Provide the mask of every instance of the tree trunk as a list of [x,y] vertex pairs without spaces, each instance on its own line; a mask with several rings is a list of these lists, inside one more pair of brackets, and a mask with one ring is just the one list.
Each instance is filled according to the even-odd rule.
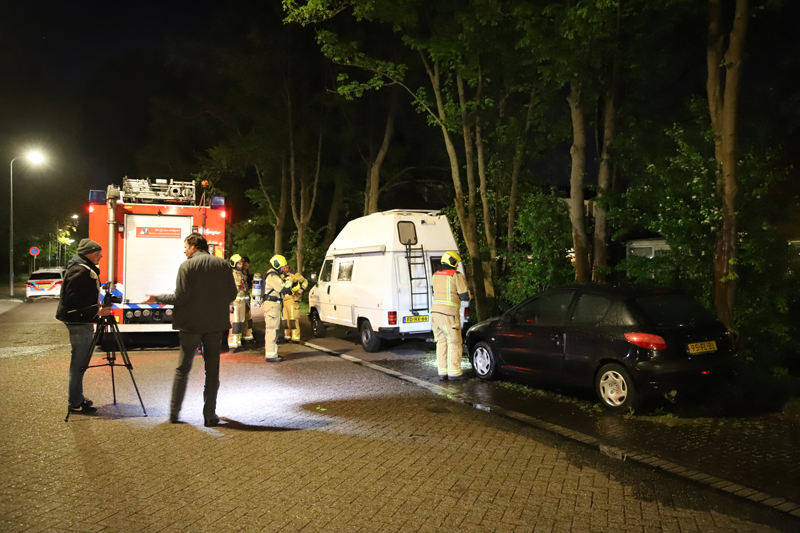
[[[603,135],[603,139],[598,176],[598,199],[603,199],[611,189],[612,175],[611,150],[615,135],[616,117],[615,92],[612,81],[612,86],[606,94]],[[601,268],[607,265],[608,228],[607,215],[607,210],[600,202],[595,205],[595,231],[593,253],[594,251],[592,278],[596,283],[605,283],[606,277]]]
[[[477,208],[476,201],[476,195],[477,191],[474,173],[475,165],[475,157],[473,147],[473,140],[467,108],[466,96],[462,77],[458,73],[456,80],[459,99],[465,157],[465,170],[468,186],[468,216],[474,225],[474,234],[476,249],[480,250],[475,212]],[[491,277],[491,270],[482,260],[480,254],[474,255],[470,252],[473,264],[473,273],[475,272],[474,263],[481,262],[481,269],[485,294],[489,297],[493,297],[494,293]],[[476,286],[479,278],[476,277]]]
[[364,214],[365,216],[373,213],[378,212],[378,204],[380,192],[380,170],[388,151],[394,131],[394,123],[397,109],[396,96],[396,92],[393,91],[388,118],[386,124],[382,143],[374,159],[371,163],[368,170],[368,181],[365,196],[366,197]]
[[287,175],[285,158],[281,158],[281,190],[278,209],[274,207],[271,197],[265,186],[263,173],[261,168],[255,164],[255,168],[261,191],[268,203],[270,209],[276,221],[274,227],[274,254],[282,254],[282,246],[284,225],[289,203],[289,196],[288,192],[289,186],[289,180]]
[[508,255],[512,254],[515,228],[516,208],[518,200],[518,191],[519,175],[524,157],[528,134],[532,125],[535,100],[535,90],[531,89],[530,98],[526,119],[525,127],[516,144],[515,153],[512,167],[511,180],[509,199],[509,209],[507,227],[507,247]]
[[482,136],[482,124],[481,120],[482,106],[482,74],[479,68],[476,100],[478,107],[475,118],[475,139],[477,162],[484,223],[484,231],[490,254],[490,263],[484,265],[484,272],[487,297],[494,298],[495,294],[494,287],[494,281],[497,277],[497,248],[492,215],[489,204],[489,193],[487,184]]
[[[602,147],[600,151],[600,164],[598,174],[598,200],[602,200],[612,188],[612,173],[611,152],[615,136],[617,117],[616,99],[617,95],[617,80],[619,69],[619,64],[615,41],[615,48],[611,57],[610,78],[605,96]],[[596,202],[595,207],[595,233],[594,237],[592,278],[595,283],[606,283],[606,274],[601,271],[607,266],[608,227],[607,214],[607,208],[603,206],[601,202]],[[618,41],[620,27],[621,3],[617,3],[616,32],[615,40]]]
[[583,108],[581,101],[581,93],[580,80],[578,79],[571,84],[568,100],[570,106],[573,131],[573,143],[570,150],[572,165],[570,179],[570,190],[569,209],[572,228],[574,256],[573,264],[575,271],[575,282],[580,284],[589,282],[588,241],[585,229],[584,200],[583,184],[585,171],[585,153],[586,137]]
[[342,177],[337,177],[335,181],[335,186],[332,199],[325,234],[322,243],[322,248],[327,250],[335,238],[337,233],[338,219],[342,201]]
[[460,167],[455,148],[446,125],[446,111],[440,82],[439,63],[435,60],[432,68],[422,55],[422,60],[429,76],[435,97],[438,123],[441,129],[450,165],[455,192],[455,207],[462,229],[462,233],[471,258],[472,274],[467,280],[472,290],[474,305],[474,310],[479,321],[489,317],[484,283],[475,281],[484,279],[483,270],[480,258],[480,249],[477,234],[477,225],[474,214],[474,181],[468,185],[470,189],[468,193],[469,202],[465,205],[460,173]]
[[[737,128],[738,102],[744,42],[747,29],[749,10],[749,0],[736,0],[733,26],[728,39],[728,49],[723,54],[724,38],[721,28],[721,11],[720,0],[709,0],[709,29],[707,55],[708,76],[707,90],[712,127],[715,133],[715,154],[718,165],[717,180],[717,190],[722,202],[722,226],[716,236],[714,255],[714,302],[719,320],[730,330],[734,330],[734,311],[737,282],[736,261],[738,249],[736,199],[738,193],[737,170]],[[725,74],[724,82],[722,78],[723,69]]]
[[298,185],[299,191],[296,191],[296,181],[293,172],[291,182],[291,204],[293,217],[297,230],[297,248],[296,252],[297,264],[297,272],[302,274],[304,263],[303,236],[304,230],[308,227],[314,209],[321,168],[321,153],[324,130],[324,126],[320,124],[320,130],[317,149],[316,166],[313,182],[305,171],[299,173],[300,177]]

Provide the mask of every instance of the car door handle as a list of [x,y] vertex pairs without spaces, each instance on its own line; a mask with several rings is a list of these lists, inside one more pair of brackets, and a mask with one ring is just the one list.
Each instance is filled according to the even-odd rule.
[[328,285],[327,290],[328,291],[326,291],[329,296],[330,293],[330,287],[331,289],[330,285]]

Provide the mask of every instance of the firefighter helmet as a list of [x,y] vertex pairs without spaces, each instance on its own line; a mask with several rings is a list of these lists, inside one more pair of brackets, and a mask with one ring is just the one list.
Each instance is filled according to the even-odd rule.
[[270,260],[271,265],[275,270],[279,270],[284,267],[287,266],[287,262],[284,256],[280,255],[274,255]]
[[242,257],[238,254],[234,254],[230,259],[230,263],[231,267],[235,267],[238,262],[242,260]]
[[455,269],[460,261],[461,263],[461,256],[457,252],[453,251],[449,251],[442,255],[441,263],[449,266]]

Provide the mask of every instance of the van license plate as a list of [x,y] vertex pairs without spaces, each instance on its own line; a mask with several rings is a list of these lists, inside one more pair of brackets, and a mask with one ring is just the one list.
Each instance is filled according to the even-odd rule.
[[429,317],[426,315],[422,315],[424,316],[409,316],[403,317],[403,323],[411,323],[428,322]]
[[689,354],[696,354],[717,351],[716,341],[706,341],[708,342],[692,343],[688,344]]

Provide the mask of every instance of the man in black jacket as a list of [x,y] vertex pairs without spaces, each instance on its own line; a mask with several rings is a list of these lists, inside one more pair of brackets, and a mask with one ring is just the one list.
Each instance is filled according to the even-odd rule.
[[189,375],[197,348],[202,342],[205,367],[204,409],[204,426],[216,426],[220,423],[215,411],[219,380],[220,348],[223,337],[230,328],[229,305],[236,297],[237,291],[230,268],[225,260],[209,254],[207,241],[201,235],[191,234],[185,240],[185,253],[187,260],[179,267],[175,293],[150,296],[144,303],[170,304],[174,306],[172,328],[179,330],[180,346],[179,363],[175,373],[170,410],[170,422],[177,423],[187,385]]
[[57,319],[65,323],[68,330],[72,349],[69,373],[69,396],[68,400],[70,413],[95,414],[96,410],[83,394],[83,376],[91,358],[90,350],[94,333],[93,323],[97,322],[99,317],[111,314],[111,309],[102,307],[100,301],[100,285],[98,264],[102,256],[102,249],[99,244],[89,239],[82,239],[79,244],[76,255],[68,262],[56,315]]

